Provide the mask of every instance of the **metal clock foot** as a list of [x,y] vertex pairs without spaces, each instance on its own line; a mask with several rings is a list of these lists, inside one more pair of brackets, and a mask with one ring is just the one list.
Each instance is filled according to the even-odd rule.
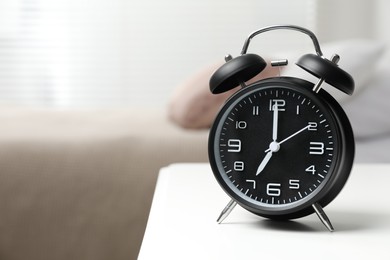
[[329,219],[325,213],[322,207],[317,203],[313,203],[312,206],[315,211],[317,215],[321,221],[331,233],[332,231],[333,233],[334,229]]
[[237,204],[238,203],[233,200],[231,200],[226,206],[221,213],[217,220],[218,224],[221,224],[224,219],[228,216]]

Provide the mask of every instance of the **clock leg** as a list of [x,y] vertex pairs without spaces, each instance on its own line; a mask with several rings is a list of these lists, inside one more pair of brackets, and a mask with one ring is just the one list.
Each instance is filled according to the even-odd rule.
[[327,228],[331,233],[332,231],[333,233],[334,229],[329,219],[325,213],[322,207],[317,203],[313,203],[312,206],[317,215],[322,222]]
[[226,206],[221,213],[217,220],[218,224],[221,224],[224,219],[228,216],[237,204],[238,203],[233,200],[231,200]]

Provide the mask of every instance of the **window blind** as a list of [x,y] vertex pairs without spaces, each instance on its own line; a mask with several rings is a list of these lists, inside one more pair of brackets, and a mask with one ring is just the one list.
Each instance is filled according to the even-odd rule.
[[[203,66],[223,59],[225,54],[238,55],[246,36],[252,31],[266,25],[285,23],[300,25],[315,30],[316,1],[308,0],[280,0],[268,1],[250,0],[246,1],[172,0],[159,1],[155,0],[136,1],[120,0],[63,0],[59,1],[41,0],[2,0],[0,9],[0,105],[31,105],[55,107],[128,106],[164,106],[174,88],[187,77]],[[265,38],[259,45],[259,51],[272,50],[283,45],[284,36],[274,36],[277,38]],[[292,42],[287,48],[299,47],[302,41]]]

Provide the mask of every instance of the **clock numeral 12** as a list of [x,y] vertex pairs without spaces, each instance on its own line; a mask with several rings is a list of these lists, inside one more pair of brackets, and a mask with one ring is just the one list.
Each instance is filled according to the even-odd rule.
[[284,99],[270,99],[269,110],[271,111],[275,110],[274,109],[275,104],[278,108],[278,111],[285,111],[285,108],[282,107],[285,107],[286,103]]

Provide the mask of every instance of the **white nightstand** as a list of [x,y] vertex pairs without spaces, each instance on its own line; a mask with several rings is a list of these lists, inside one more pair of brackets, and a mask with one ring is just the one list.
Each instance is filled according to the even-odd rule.
[[216,220],[229,199],[216,182],[208,164],[176,164],[161,169],[144,238],[138,260],[165,259],[195,260],[214,259],[310,259],[390,259],[390,165],[371,164],[355,165],[347,184],[339,195],[325,210],[333,224],[335,232],[331,233],[325,228],[315,214],[294,221],[282,222],[273,221],[256,216],[237,206],[222,224],[217,224]]

